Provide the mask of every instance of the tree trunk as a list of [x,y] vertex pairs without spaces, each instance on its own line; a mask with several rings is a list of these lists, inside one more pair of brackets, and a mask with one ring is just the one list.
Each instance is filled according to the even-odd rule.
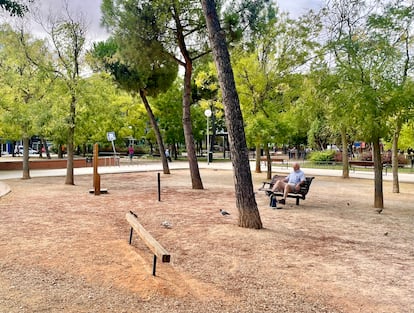
[[40,139],[40,144],[38,146],[39,158],[42,159],[43,157],[43,142],[41,138]]
[[67,151],[67,167],[65,184],[70,185],[74,185],[74,169],[73,165],[74,155],[74,144],[75,126],[76,102],[76,98],[73,94],[72,97],[70,107],[70,113],[68,134]]
[[267,161],[267,179],[271,179],[272,177],[272,162],[269,149],[267,143],[264,149]]
[[23,137],[23,155],[22,168],[23,170],[22,175],[22,179],[28,179],[32,178],[30,177],[29,158],[29,138],[27,137]]
[[159,128],[152,110],[147,99],[146,95],[144,90],[140,89],[140,96],[143,102],[148,115],[150,120],[151,125],[155,133],[156,139],[158,144],[159,150],[160,155],[163,167],[163,173],[166,174],[170,174],[169,166],[168,163],[167,159],[165,155],[165,149],[162,137]]
[[344,127],[341,130],[342,151],[342,158],[343,170],[342,177],[345,178],[349,178],[349,171],[348,152],[348,144],[346,136],[346,131]]
[[47,143],[46,139],[43,137],[40,138],[41,142],[39,154],[42,156],[42,149],[43,147],[46,155],[46,157],[47,159],[51,159],[50,153]]
[[377,138],[373,141],[373,152],[372,150],[374,165],[374,180],[375,188],[374,203],[374,207],[379,209],[383,209],[383,188],[382,165],[382,161],[380,147],[380,140],[381,139]]
[[47,142],[44,138],[43,140],[44,146],[45,147],[45,151],[47,159],[51,159],[51,157],[49,147],[47,144]]
[[174,160],[177,160],[178,156],[177,145],[178,144],[174,142],[172,146],[172,150],[171,152],[174,157]]
[[261,162],[260,158],[261,160],[260,149],[261,151],[260,144],[258,143],[257,142],[256,147],[255,151],[256,150],[255,154],[256,154],[255,171],[257,173],[261,173]]
[[398,157],[398,146],[399,136],[401,129],[399,125],[394,132],[393,136],[392,149],[392,167],[393,183],[393,187],[392,192],[395,193],[399,193],[399,187],[398,166],[398,162],[399,164]]
[[191,118],[191,83],[192,69],[192,65],[188,60],[185,67],[184,85],[183,104],[183,124],[185,140],[186,144],[187,156],[189,163],[192,185],[192,189],[203,189],[203,185],[200,174],[197,159],[194,141]]
[[254,194],[247,147],[245,136],[243,119],[240,107],[238,95],[236,89],[234,78],[224,32],[220,26],[215,6],[215,0],[202,0],[203,11],[206,19],[210,43],[218,73],[219,81],[222,92],[223,101],[225,112],[226,124],[228,131],[231,155],[234,172],[236,203],[239,213],[238,225],[242,227],[260,229],[263,227]]

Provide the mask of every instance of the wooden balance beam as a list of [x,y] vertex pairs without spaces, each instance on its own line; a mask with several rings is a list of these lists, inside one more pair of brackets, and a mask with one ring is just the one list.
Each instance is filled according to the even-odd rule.
[[126,218],[131,226],[129,244],[131,244],[132,240],[133,230],[135,230],[140,237],[148,247],[154,254],[153,271],[153,276],[155,276],[156,269],[156,265],[157,257],[161,259],[163,263],[170,263],[170,255],[164,247],[162,247],[160,243],[154,239],[150,233],[138,222],[137,215],[131,211],[126,214]]

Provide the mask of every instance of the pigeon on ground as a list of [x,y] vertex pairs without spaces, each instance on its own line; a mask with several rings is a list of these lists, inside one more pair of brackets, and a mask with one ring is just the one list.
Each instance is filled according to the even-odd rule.
[[226,211],[222,209],[220,209],[220,213],[224,216],[226,215],[230,215],[231,214]]
[[172,224],[168,221],[164,221],[160,224],[166,228],[171,228]]

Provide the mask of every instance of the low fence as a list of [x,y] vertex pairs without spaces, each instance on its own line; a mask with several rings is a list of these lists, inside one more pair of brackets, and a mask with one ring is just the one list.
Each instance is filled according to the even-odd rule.
[[[67,167],[67,159],[29,159],[29,167],[31,170],[36,169],[61,169]],[[0,170],[22,170],[23,166],[22,159],[18,160],[14,160],[0,161]],[[99,157],[98,166],[119,166],[119,157]],[[84,158],[74,158],[73,163],[74,168],[88,167],[92,167],[92,159],[88,157]]]

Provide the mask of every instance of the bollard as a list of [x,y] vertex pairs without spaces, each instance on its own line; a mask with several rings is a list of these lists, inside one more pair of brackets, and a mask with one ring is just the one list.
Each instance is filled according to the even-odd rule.
[[161,199],[161,193],[160,178],[160,173],[157,173],[158,187],[158,200],[160,203]]

